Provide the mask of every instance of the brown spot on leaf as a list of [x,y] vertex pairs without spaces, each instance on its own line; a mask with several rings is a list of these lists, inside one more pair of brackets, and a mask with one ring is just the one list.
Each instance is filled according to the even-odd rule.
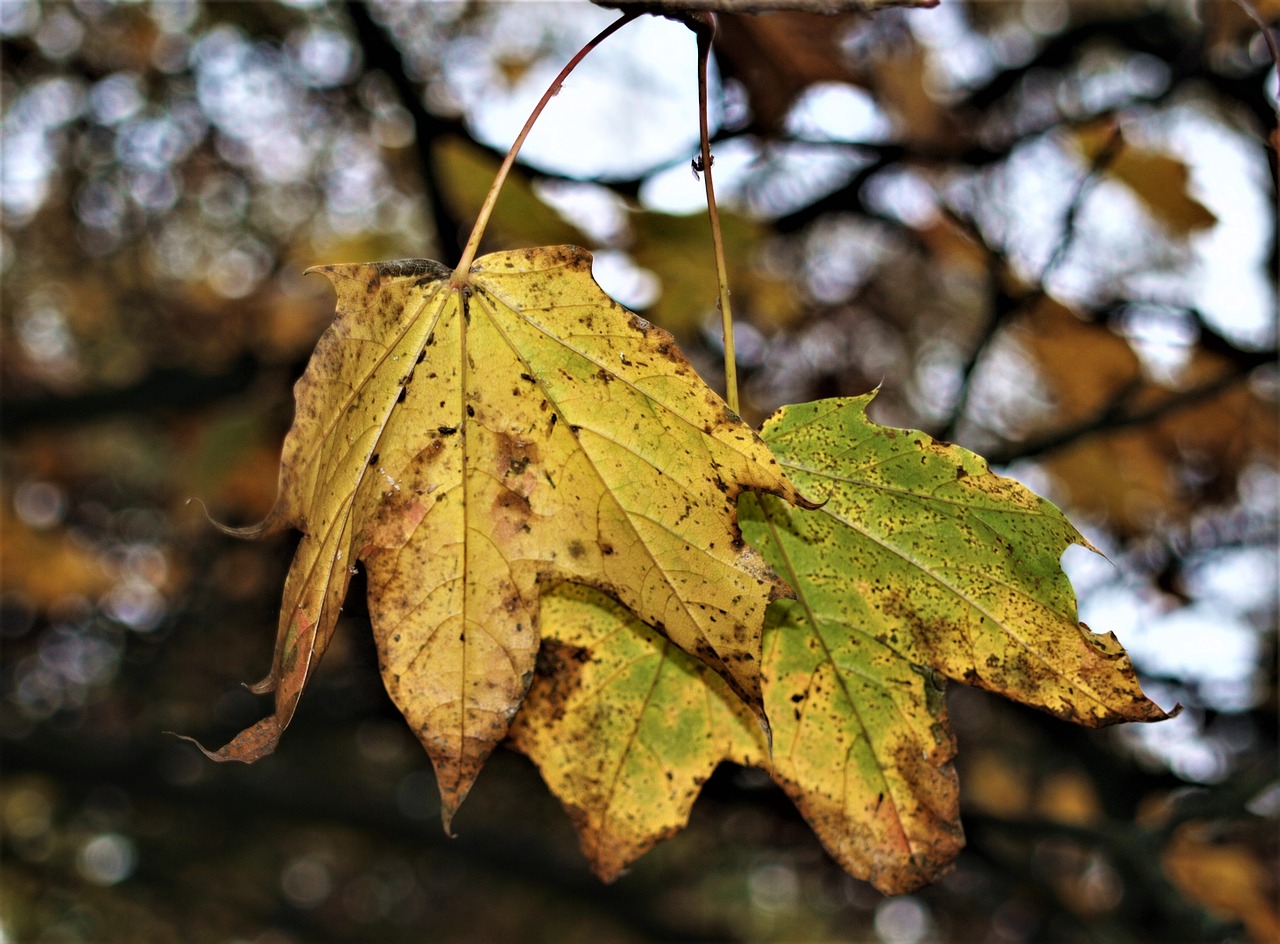
[[566,644],[554,639],[548,638],[543,640],[537,657],[535,673],[539,681],[539,692],[553,722],[561,720],[564,715],[567,703],[580,688],[583,667],[592,660],[590,654],[586,649]]

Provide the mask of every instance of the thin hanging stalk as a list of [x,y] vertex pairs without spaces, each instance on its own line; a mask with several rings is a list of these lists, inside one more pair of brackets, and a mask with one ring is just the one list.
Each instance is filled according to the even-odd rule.
[[739,413],[739,404],[733,324],[724,247],[714,190],[708,124],[708,65],[712,42],[716,29],[714,14],[698,14],[691,17],[692,23],[687,22],[698,36],[698,83],[700,140],[701,152],[695,168],[702,171],[711,228],[719,294],[718,302],[722,323],[726,393],[726,401],[733,413]]
[[526,138],[547,104],[560,90],[563,82],[579,63],[599,44],[623,26],[640,15],[639,11],[629,11],[624,13],[584,45],[565,65],[538,102],[508,152],[485,199],[451,280],[454,285],[464,284],[468,280],[470,268],[502,187]]

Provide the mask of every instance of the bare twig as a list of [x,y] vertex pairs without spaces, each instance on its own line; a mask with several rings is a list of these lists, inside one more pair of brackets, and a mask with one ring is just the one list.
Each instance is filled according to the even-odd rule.
[[698,80],[700,155],[694,165],[695,173],[702,172],[710,223],[718,286],[718,306],[721,315],[727,404],[734,413],[740,413],[732,313],[725,252],[713,183],[713,163],[708,126],[708,68],[712,43],[716,30],[715,14],[703,13],[680,17],[697,34],[698,48]]
[[962,382],[948,422],[938,435],[945,440],[953,438],[967,408],[977,370],[1001,329],[1016,317],[1034,306],[1047,295],[1046,283],[1062,263],[1077,239],[1079,215],[1084,203],[1100,176],[1118,156],[1124,144],[1118,126],[1094,156],[1086,173],[1077,183],[1065,212],[1061,235],[1053,251],[1030,288],[1016,296],[1009,295],[1005,287],[1007,264],[1004,254],[989,245],[976,222],[949,209],[947,215],[982,246],[989,260],[989,279],[992,302],[990,313],[981,335],[962,368]]

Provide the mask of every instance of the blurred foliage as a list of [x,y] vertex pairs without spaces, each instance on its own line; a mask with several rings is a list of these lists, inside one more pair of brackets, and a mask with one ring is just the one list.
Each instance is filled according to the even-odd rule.
[[[783,797],[754,773],[724,766],[708,782],[689,828],[610,887],[591,879],[566,819],[523,759],[500,751],[445,842],[426,760],[381,690],[360,586],[282,750],[254,768],[212,766],[163,731],[226,736],[258,718],[264,705],[236,685],[267,667],[289,542],[242,545],[208,523],[256,521],[271,505],[293,383],[333,308],[327,286],[299,275],[310,264],[415,256],[453,259],[486,175],[507,145],[493,115],[519,111],[608,13],[586,5],[226,2],[0,2],[3,163],[0,167],[0,393],[3,397],[0,720],[0,923],[6,940],[41,942],[477,940],[1221,941],[1272,941],[1276,926],[1276,357],[1275,76],[1255,21],[1237,4],[1003,0],[825,19],[803,14],[721,19],[715,172],[730,223],[746,416],[757,421],[780,403],[880,388],[876,421],[922,428],[972,448],[1060,502],[1112,562],[1071,564],[1087,620],[1121,635],[1154,698],[1187,709],[1168,724],[1090,734],[966,690],[952,694],[968,847],[952,876],[916,895],[886,900],[830,863]],[[693,40],[678,28],[643,44],[638,22],[607,43],[552,105],[578,123],[525,163],[500,208],[489,248],[575,239],[595,251],[604,287],[681,335],[692,360],[715,382],[714,280],[699,277],[707,251],[694,210],[692,112],[663,105],[669,89],[693,87]],[[1262,19],[1280,16],[1275,0],[1253,0]],[[643,94],[644,108],[619,105],[621,89]]]

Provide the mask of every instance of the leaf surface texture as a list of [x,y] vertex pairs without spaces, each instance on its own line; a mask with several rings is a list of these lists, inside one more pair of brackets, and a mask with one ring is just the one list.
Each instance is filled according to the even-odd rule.
[[605,297],[591,277],[589,253],[567,246],[498,253],[478,259],[464,283],[455,286],[447,269],[426,260],[320,267],[338,290],[338,315],[296,388],[297,413],[285,444],[278,502],[264,529],[294,525],[304,533],[286,584],[273,671],[257,690],[275,687],[277,711],[215,754],[219,759],[252,760],[272,750],[330,637],[356,560],[367,567],[370,612],[387,690],[423,743],[436,766],[447,824],[493,746],[502,738],[532,679],[539,642],[539,597],[545,586],[567,579],[610,592],[672,642],[722,674],[737,695],[761,712],[759,661],[764,607],[781,588],[759,555],[741,542],[734,503],[745,488],[801,500],[759,438],[699,379],[667,334]]

